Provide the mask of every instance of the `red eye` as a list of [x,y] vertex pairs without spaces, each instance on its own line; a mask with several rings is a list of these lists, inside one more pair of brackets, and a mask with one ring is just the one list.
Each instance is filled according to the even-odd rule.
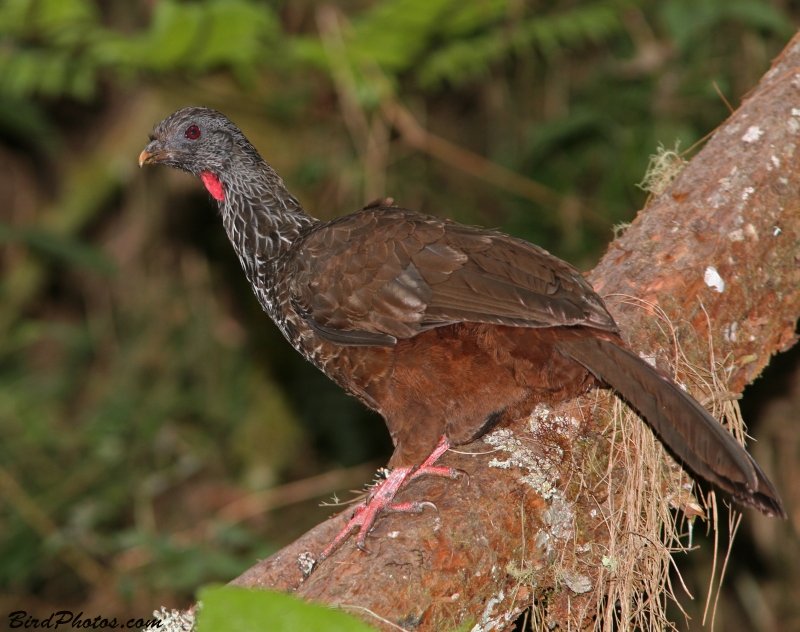
[[186,129],[185,136],[190,139],[194,140],[200,137],[201,133],[197,125],[192,125]]

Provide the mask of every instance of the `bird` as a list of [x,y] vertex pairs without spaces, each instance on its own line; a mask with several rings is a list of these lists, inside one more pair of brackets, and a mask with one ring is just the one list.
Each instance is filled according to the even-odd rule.
[[476,228],[393,205],[393,200],[379,200],[356,212],[325,222],[310,216],[238,127],[220,112],[206,107],[185,107],[155,125],[138,165],[163,164],[199,177],[218,205],[225,231],[260,304],[295,349],[341,387],[384,418],[394,445],[387,477],[358,505],[349,521],[317,559],[325,560],[357,529],[356,546],[366,551],[366,539],[379,515],[389,512],[421,513],[431,502],[393,502],[398,491],[422,475],[460,478],[464,472],[435,464],[449,448],[472,442],[494,428],[532,412],[539,404],[556,405],[596,388],[612,388],[648,424],[663,444],[694,474],[730,494],[733,500],[770,516],[787,517],[775,487],[741,444],[699,403],[666,374],[629,350],[603,301],[576,268],[537,246],[499,231]]

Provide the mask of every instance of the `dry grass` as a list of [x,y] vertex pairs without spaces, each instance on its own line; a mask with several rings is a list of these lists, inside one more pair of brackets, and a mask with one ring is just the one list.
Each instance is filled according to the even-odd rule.
[[662,194],[688,163],[679,153],[679,142],[676,142],[674,150],[667,150],[662,144],[657,148],[656,153],[650,156],[648,167],[642,180],[637,186],[641,189],[649,193],[648,202]]
[[[691,550],[692,530],[696,519],[707,520],[715,535],[714,569],[708,591],[704,625],[710,622],[712,631],[719,588],[725,569],[727,557],[720,563],[716,534],[720,526],[720,513],[727,514],[728,529],[732,536],[738,526],[739,516],[727,507],[721,512],[713,492],[699,504],[695,496],[693,483],[636,414],[617,398],[606,394],[598,394],[597,406],[609,411],[606,433],[612,443],[604,484],[607,497],[601,508],[609,536],[606,551],[602,554],[594,602],[597,607],[594,629],[598,632],[629,630],[653,631],[676,629],[665,613],[670,600],[686,614],[679,604],[683,594],[693,599],[674,564],[673,555]],[[716,360],[710,338],[708,365],[700,366],[689,362],[675,333],[675,328],[657,306],[626,296],[625,300],[656,313],[661,330],[672,342],[670,364],[677,379],[731,429],[738,440],[744,441],[744,425],[735,396],[728,392],[725,380],[726,370],[725,361]],[[677,581],[675,586],[669,573],[673,567]]]

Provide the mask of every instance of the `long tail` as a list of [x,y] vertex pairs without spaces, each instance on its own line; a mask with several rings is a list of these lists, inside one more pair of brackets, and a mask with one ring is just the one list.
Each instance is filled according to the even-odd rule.
[[555,345],[565,355],[581,364],[597,378],[614,389],[641,414],[663,443],[694,473],[730,493],[737,502],[755,507],[768,516],[787,517],[778,494],[772,484],[742,445],[694,399],[674,383],[626,348],[608,341],[592,337],[576,340],[562,340]]

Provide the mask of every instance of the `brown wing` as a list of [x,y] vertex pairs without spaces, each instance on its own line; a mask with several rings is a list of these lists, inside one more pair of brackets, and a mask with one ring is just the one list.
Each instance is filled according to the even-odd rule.
[[290,290],[292,303],[321,337],[337,344],[390,345],[428,329],[460,322],[474,322],[529,327],[584,325],[615,332],[617,327],[600,299],[576,269],[534,245],[497,232],[478,229],[397,208],[368,209],[339,219],[314,231],[296,253],[294,277]]

